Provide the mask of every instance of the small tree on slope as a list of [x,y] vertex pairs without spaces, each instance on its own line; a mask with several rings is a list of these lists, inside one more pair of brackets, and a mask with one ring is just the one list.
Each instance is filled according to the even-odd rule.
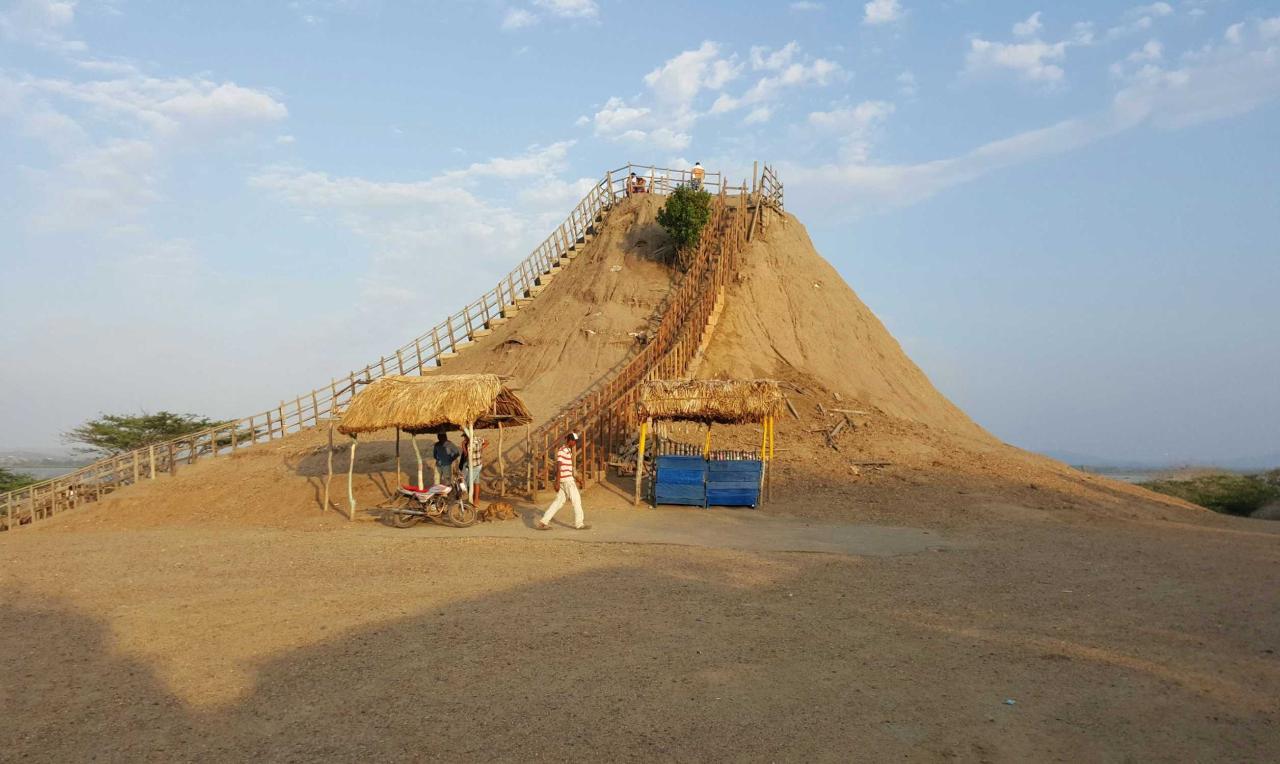
[[696,246],[702,229],[709,220],[710,212],[711,194],[689,188],[683,187],[677,189],[670,195],[657,216],[657,221],[670,235],[678,249],[682,250]]
[[205,429],[221,423],[202,416],[161,411],[153,414],[129,415],[103,415],[71,430],[62,436],[67,443],[78,444],[77,450],[89,453],[111,455],[162,442]]

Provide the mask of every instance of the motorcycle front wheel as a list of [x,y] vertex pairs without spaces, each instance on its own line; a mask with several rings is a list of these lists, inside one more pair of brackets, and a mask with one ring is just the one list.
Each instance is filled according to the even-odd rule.
[[449,506],[447,514],[447,520],[453,525],[457,527],[468,527],[476,523],[478,519],[478,512],[475,506],[468,502],[452,502]]

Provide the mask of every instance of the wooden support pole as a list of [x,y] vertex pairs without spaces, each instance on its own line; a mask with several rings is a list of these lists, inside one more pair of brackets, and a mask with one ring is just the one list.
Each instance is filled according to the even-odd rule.
[[502,422],[498,422],[498,442],[496,456],[498,466],[500,482],[500,496],[506,496],[507,487],[505,473],[504,442],[504,430]]
[[709,458],[711,441],[712,424],[709,422],[707,426],[705,441],[702,454],[704,459]]
[[423,484],[424,477],[423,472],[423,462],[421,452],[416,440],[416,433],[410,433],[411,444],[413,448],[416,460],[417,468],[417,482],[415,485],[420,488],[424,487]]
[[532,497],[533,490],[532,467],[531,425],[527,424],[526,427],[526,489]]
[[652,423],[652,417],[648,417],[641,425],[637,454],[633,506],[638,506],[641,495],[647,432]]
[[155,446],[151,444],[148,448],[149,476],[149,479],[154,480],[156,477],[156,469]]
[[132,483],[137,484],[140,480],[140,454],[138,450],[134,450],[132,453]]
[[353,481],[354,467],[356,456],[356,451],[358,440],[357,436],[353,435],[350,448],[348,474],[348,503],[349,501],[348,520],[355,520],[356,504],[353,488]]
[[322,508],[322,512],[327,512],[330,506],[330,486],[333,473],[334,431],[334,420],[330,419],[328,430],[327,469],[324,493],[324,500]]
[[403,484],[401,464],[401,432],[399,427],[396,427],[395,453],[395,457],[397,473],[397,486],[402,485]]

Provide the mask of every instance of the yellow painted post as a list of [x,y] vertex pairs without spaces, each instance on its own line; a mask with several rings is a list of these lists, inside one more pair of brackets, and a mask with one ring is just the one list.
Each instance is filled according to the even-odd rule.
[[708,422],[703,451],[703,459],[709,458],[710,447],[711,443],[711,431],[712,425]]
[[647,431],[652,419],[652,417],[641,423],[641,427],[637,455],[637,460],[633,506],[638,506],[641,493],[642,479]]

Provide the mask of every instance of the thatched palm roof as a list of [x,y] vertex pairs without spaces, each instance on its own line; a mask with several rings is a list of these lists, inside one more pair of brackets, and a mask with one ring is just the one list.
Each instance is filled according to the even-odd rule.
[[521,425],[531,422],[531,415],[521,399],[502,384],[498,376],[490,374],[445,376],[388,376],[375,380],[353,398],[343,414],[338,429],[346,435],[397,427],[411,433],[441,432],[461,429],[463,425],[474,422],[476,429],[490,429],[502,425]]
[[639,406],[643,416],[659,419],[731,424],[761,421],[766,416],[776,414],[782,404],[783,397],[777,381],[757,378],[756,380],[655,380],[644,383],[641,388]]

